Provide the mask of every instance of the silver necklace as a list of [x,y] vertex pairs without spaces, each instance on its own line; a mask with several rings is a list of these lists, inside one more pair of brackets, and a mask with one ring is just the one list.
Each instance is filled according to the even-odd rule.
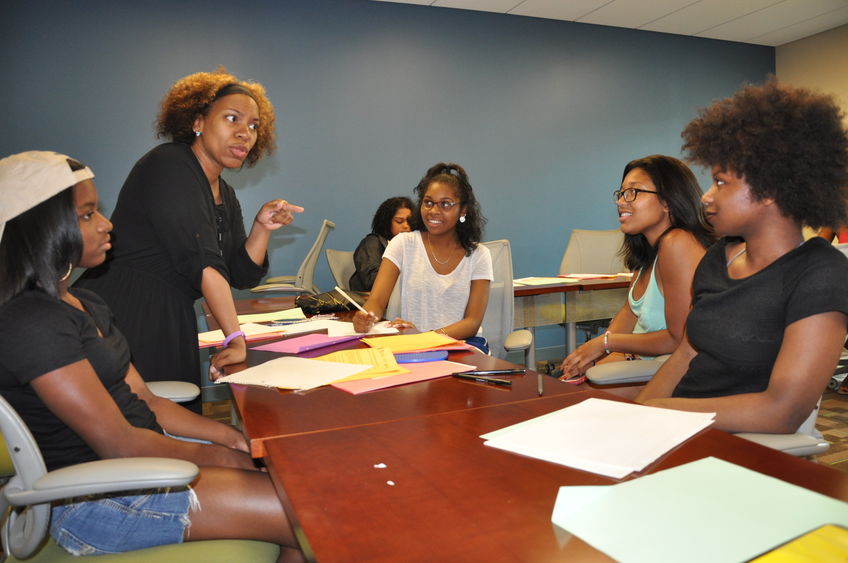
[[450,253],[448,259],[442,261],[437,258],[430,242],[429,241],[429,233],[427,233],[427,238],[426,242],[432,256],[435,262],[441,265],[443,265],[447,264],[450,260]]
[[726,266],[729,267],[731,263],[744,253],[745,253],[747,249],[746,245],[743,249],[738,252],[731,258],[726,262]]

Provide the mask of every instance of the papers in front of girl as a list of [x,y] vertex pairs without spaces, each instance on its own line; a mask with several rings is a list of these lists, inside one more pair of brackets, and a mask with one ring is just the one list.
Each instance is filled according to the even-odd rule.
[[635,471],[641,470],[671,449],[712,424],[716,413],[696,413],[593,398],[589,398],[581,403],[520,423],[482,435],[485,445],[528,456],[620,479]]
[[215,383],[231,383],[302,390],[318,387],[346,378],[372,367],[368,365],[345,364],[291,356],[287,356],[268,361],[264,363],[218,379]]

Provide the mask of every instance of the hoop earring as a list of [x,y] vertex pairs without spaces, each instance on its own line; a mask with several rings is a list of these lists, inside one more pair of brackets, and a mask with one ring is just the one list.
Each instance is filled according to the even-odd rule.
[[67,280],[70,276],[73,268],[73,264],[69,263],[67,272],[59,279],[59,282],[63,282]]
[[466,218],[464,214],[463,216],[460,216],[459,221],[460,223],[464,223],[466,222]]

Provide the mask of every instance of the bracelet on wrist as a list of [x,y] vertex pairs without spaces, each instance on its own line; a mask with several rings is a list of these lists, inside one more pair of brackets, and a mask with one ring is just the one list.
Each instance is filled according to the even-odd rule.
[[611,351],[609,345],[609,337],[611,333],[610,331],[606,331],[603,336],[603,343],[604,351],[607,355],[611,354]]
[[228,335],[227,335],[223,342],[223,348],[227,348],[232,341],[236,338],[240,336],[245,338],[245,334],[242,330],[238,330]]

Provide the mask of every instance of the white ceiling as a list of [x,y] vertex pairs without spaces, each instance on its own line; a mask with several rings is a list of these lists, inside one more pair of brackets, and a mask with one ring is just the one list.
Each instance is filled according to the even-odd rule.
[[771,46],[777,46],[819,33],[848,23],[848,0],[375,0],[379,1],[483,11],[628,28]]

